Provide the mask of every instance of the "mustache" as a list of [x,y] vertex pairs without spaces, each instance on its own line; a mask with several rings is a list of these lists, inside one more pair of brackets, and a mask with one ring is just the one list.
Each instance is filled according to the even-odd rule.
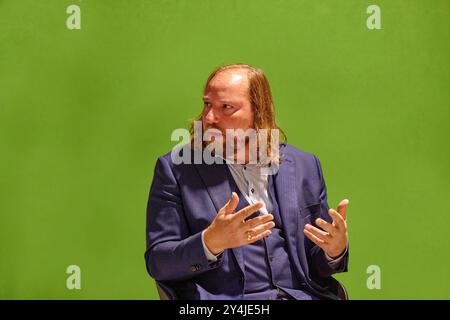
[[207,127],[203,127],[205,128],[203,129],[205,133],[207,130],[214,129],[220,131],[224,136],[225,134],[225,130],[212,126],[205,126]]

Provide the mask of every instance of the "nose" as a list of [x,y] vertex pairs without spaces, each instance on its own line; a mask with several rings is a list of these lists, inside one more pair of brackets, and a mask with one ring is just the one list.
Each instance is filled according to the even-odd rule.
[[203,116],[206,123],[209,124],[213,124],[218,122],[218,119],[214,111],[214,108],[212,107],[210,107],[208,111],[208,109],[205,110],[204,116]]

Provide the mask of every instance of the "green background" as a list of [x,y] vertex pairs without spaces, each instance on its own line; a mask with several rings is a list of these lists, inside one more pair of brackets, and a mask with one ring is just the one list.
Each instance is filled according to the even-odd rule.
[[[351,245],[350,272],[336,277],[346,285],[352,299],[450,298],[450,242],[448,232],[450,217],[446,202],[450,193],[449,109],[450,103],[450,1],[354,1],[249,0],[245,1],[167,0],[0,0],[0,299],[157,299],[154,283],[145,271],[145,208],[156,158],[171,149],[170,133],[176,128],[183,127],[202,109],[201,89],[209,73],[218,64],[237,62],[249,63],[263,69],[271,82],[279,124],[287,134],[289,143],[315,154],[321,159],[328,188],[330,206],[335,207],[341,198],[349,198],[348,219]],[[366,8],[371,4],[380,5],[382,30],[368,30]],[[81,267],[81,290],[68,290],[66,269],[71,263]],[[72,3],[81,7],[81,30],[68,30],[66,9]],[[368,265],[378,265],[381,269],[381,290],[369,290],[366,285]]]

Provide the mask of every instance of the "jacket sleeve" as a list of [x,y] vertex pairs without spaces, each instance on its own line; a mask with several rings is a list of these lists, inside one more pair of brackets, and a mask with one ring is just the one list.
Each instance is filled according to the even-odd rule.
[[[347,250],[345,254],[342,258],[337,265],[330,265],[329,261],[325,255],[325,252],[321,248],[316,245],[315,244],[311,250],[311,258],[309,267],[313,275],[322,278],[327,278],[336,273],[346,272],[348,268],[349,247],[347,245]],[[327,192],[322,170],[320,162],[317,157],[315,157],[320,183],[320,206],[319,217],[330,223],[332,223],[332,219],[328,213],[329,207],[327,201]],[[318,218],[318,217],[315,217],[314,220]]]
[[190,234],[189,228],[184,213],[180,191],[178,184],[168,161],[162,157],[158,159],[155,167],[153,180],[150,191],[147,207],[147,215],[146,232],[147,248],[145,254],[146,265],[149,273],[156,281],[178,281],[188,279],[203,273],[218,266],[221,261],[220,259],[214,263],[208,263],[204,250],[202,242],[201,232]]

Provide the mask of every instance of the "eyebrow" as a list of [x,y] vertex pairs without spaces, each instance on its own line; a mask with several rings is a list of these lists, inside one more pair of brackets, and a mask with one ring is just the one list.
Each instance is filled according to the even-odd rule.
[[[229,104],[233,105],[240,104],[236,101],[226,100],[221,100],[221,103],[225,104]],[[203,101],[207,101],[209,100],[208,98],[204,96],[203,99]]]

